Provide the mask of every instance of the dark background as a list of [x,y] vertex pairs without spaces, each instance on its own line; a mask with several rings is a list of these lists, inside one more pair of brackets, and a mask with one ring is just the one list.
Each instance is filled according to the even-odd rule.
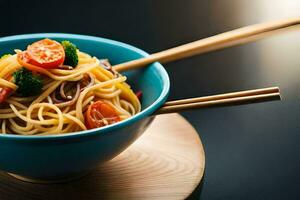
[[[270,86],[280,86],[283,97],[283,101],[263,103],[230,107],[198,110],[182,113],[193,124],[198,131],[205,147],[206,157],[206,165],[205,178],[189,199],[299,199],[300,180],[299,171],[300,167],[299,154],[300,125],[299,121],[300,111],[300,30],[282,34],[260,41],[207,54],[165,65],[171,80],[171,88],[170,99],[175,99],[207,95]],[[0,0],[0,17],[1,21],[0,36],[5,36],[25,33],[56,32],[85,34],[104,37],[125,42],[141,48],[152,53],[243,26],[269,20],[298,15],[300,8],[300,1],[294,0],[175,0],[135,0],[119,1],[113,0],[101,1],[93,0],[71,1],[67,0],[53,1],[16,1]]]

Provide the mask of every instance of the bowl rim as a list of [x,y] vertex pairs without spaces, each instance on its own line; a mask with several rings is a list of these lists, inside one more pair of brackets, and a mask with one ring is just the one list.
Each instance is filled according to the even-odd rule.
[[[135,123],[135,122],[153,114],[166,100],[168,96],[170,88],[170,82],[168,74],[164,67],[160,63],[156,62],[150,66],[155,68],[159,73],[162,79],[163,83],[163,87],[161,92],[158,98],[150,105],[140,112],[133,116],[129,118],[118,123],[94,129],[74,132],[64,134],[46,135],[26,135],[4,134],[0,134],[0,139],[9,139],[36,140],[63,139],[76,138],[86,136],[91,136],[97,134],[107,134],[117,129],[119,129]],[[0,38],[0,43],[5,42],[21,40],[28,39],[38,39],[44,37],[54,38],[77,39],[94,41],[107,43],[113,45],[124,47],[129,50],[137,53],[144,57],[150,56],[148,53],[138,48],[128,44],[121,42],[109,39],[96,36],[84,35],[79,34],[59,33],[34,33],[32,34],[25,34],[8,36]]]

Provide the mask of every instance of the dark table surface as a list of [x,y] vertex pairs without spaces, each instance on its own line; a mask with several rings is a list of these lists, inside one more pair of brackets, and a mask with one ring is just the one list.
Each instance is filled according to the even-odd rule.
[[[192,199],[299,199],[300,179],[299,143],[300,139],[300,125],[299,121],[300,111],[300,36],[299,31],[293,31],[256,42],[211,53],[165,65],[172,83],[170,99],[184,98],[272,86],[279,86],[284,100],[271,102],[220,108],[212,108],[182,113],[195,127],[198,131],[205,147],[206,157],[206,169],[203,181],[191,196]],[[269,20],[298,15],[300,7],[300,2],[291,0],[251,0],[138,0],[118,1],[114,0],[100,1],[95,0],[69,1],[48,1],[42,4],[37,1],[17,1],[0,0],[1,16],[0,36],[4,36],[24,33],[45,32],[64,32],[94,35],[113,39],[129,43],[150,52],[155,52],[243,26]]]

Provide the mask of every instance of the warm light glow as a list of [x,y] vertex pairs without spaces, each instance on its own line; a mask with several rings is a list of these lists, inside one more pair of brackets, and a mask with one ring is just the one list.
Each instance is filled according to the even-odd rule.
[[[299,44],[300,44],[300,25],[299,29],[290,31],[283,32],[277,35],[269,37],[254,43],[254,45],[248,44],[250,48],[244,49],[240,49],[240,54],[243,59],[252,59],[255,69],[255,74],[249,74],[249,76],[256,76],[256,80],[272,84],[279,82],[287,87],[296,84],[289,80],[296,80],[299,75],[300,71]],[[212,13],[213,11],[212,20],[215,28],[219,31],[229,30],[252,24],[292,17],[300,17],[300,0],[253,0],[249,1],[245,0],[236,0],[228,6],[228,1],[220,1],[212,3],[213,5]]]

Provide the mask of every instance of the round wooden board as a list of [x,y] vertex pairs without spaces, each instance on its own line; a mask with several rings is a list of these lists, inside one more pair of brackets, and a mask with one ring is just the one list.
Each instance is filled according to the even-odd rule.
[[115,200],[120,199],[186,199],[199,183],[203,175],[205,162],[204,150],[198,134],[195,130],[184,118],[177,114],[159,115],[154,121],[147,131],[127,150],[112,160],[99,167],[88,175],[80,179],[71,182],[58,184],[34,184],[20,181],[4,173],[0,173],[0,199],[111,199]]

